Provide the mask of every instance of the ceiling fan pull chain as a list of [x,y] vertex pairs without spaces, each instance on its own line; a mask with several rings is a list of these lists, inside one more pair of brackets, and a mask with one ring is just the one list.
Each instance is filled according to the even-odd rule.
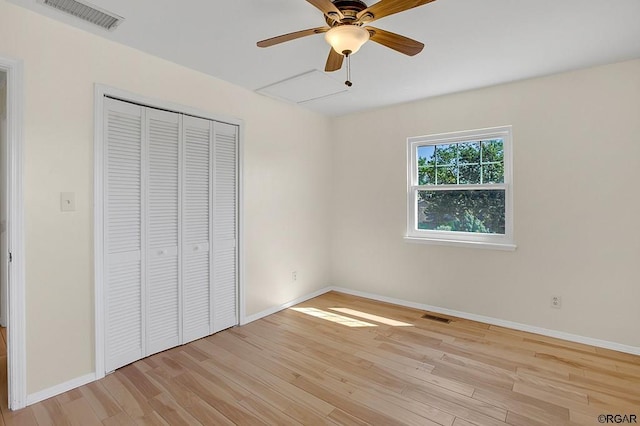
[[349,87],[351,87],[353,83],[349,80],[351,80],[351,76],[350,57],[352,57],[348,54],[346,54],[347,64],[347,80],[345,81],[345,85]]

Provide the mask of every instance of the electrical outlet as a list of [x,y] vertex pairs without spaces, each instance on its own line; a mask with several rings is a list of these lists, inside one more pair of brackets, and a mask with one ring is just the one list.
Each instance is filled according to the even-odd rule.
[[551,301],[551,307],[553,308],[560,309],[562,305],[562,300],[560,296],[552,296]]
[[292,281],[297,281],[297,277],[298,275],[297,271],[293,271],[292,274]]

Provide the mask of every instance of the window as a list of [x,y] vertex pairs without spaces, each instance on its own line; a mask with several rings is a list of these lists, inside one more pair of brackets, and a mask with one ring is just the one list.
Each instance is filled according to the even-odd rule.
[[512,180],[511,160],[511,126],[408,138],[408,190],[407,241],[442,244],[460,244],[509,250],[515,249],[513,238]]

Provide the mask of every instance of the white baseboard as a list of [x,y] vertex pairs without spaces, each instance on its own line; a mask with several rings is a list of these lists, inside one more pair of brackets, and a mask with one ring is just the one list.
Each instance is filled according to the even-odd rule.
[[463,312],[420,303],[412,302],[360,291],[339,287],[329,287],[332,290],[343,293],[398,305],[452,316],[475,321],[531,333],[560,339],[564,340],[636,355],[640,355],[640,347],[632,346],[604,340],[587,337],[525,324],[480,315]]
[[301,303],[318,296],[333,290],[333,287],[326,287],[321,289],[290,301],[278,306],[275,306],[254,314],[241,318],[240,325],[245,325],[249,323],[265,317],[269,315],[273,314],[297,304]]
[[63,393],[76,388],[92,382],[96,380],[96,376],[95,373],[90,373],[71,380],[37,392],[27,395],[26,404],[28,406]]

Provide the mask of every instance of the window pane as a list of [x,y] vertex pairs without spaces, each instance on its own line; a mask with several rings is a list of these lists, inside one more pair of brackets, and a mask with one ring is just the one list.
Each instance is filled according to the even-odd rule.
[[505,190],[475,190],[473,191],[418,191],[418,229],[481,233],[494,234],[505,234]]
[[443,144],[441,145],[436,145],[436,158],[438,166],[455,166],[457,163],[457,144]]
[[437,181],[436,181],[438,185],[449,184],[457,184],[457,167],[453,166],[454,167],[437,167]]
[[467,143],[459,143],[459,164],[471,163],[480,164],[480,142],[469,142]]
[[482,141],[482,163],[497,162],[503,163],[504,159],[504,154],[503,141],[500,139],[496,140]]
[[435,167],[423,166],[419,166],[418,171],[418,184],[423,185],[436,184],[435,175]]
[[418,184],[421,185],[435,184],[435,146],[431,145],[432,146],[420,146],[417,148],[418,162]]
[[422,160],[426,162],[431,161],[435,162],[435,148],[434,144],[429,146],[420,146],[417,148],[417,152],[419,161]]
[[459,181],[460,184],[481,184],[480,173],[480,165],[460,165],[459,170],[460,170]]
[[482,174],[483,172],[482,180],[484,184],[491,183],[504,183],[504,164],[490,164],[488,165],[482,165]]

